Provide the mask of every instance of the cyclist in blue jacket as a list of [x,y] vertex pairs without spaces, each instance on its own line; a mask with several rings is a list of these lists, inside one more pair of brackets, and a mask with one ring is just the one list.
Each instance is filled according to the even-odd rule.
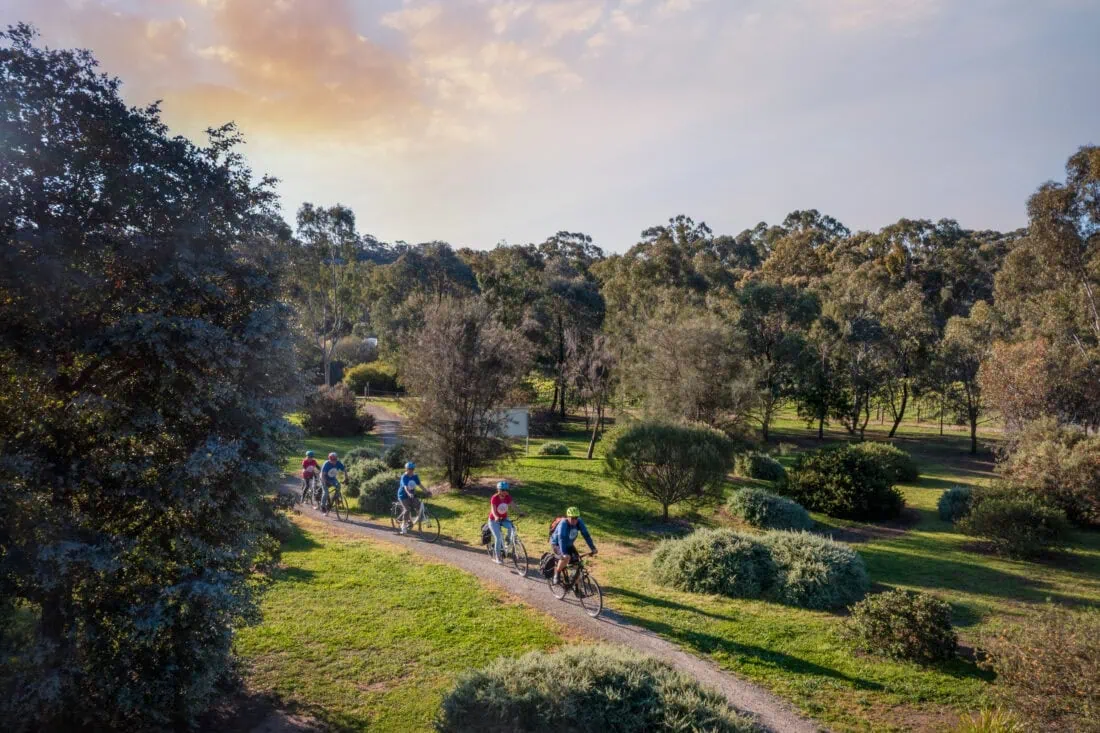
[[415,472],[415,464],[410,461],[405,466],[406,470],[400,479],[396,498],[402,507],[399,533],[407,534],[407,526],[419,512],[419,503],[415,494],[416,487],[423,488],[419,477]]
[[573,505],[566,509],[565,519],[558,522],[554,528],[550,538],[551,548],[558,561],[555,568],[553,582],[556,584],[560,582],[560,574],[570,562],[580,560],[574,544],[579,533],[587,544],[592,555],[597,554],[597,550],[585,524],[581,518],[579,509]]

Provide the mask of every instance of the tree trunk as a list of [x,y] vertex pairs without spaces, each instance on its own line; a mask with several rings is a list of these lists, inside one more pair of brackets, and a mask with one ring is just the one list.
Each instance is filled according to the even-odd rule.
[[602,407],[598,406],[596,408],[596,418],[587,452],[586,458],[589,460],[593,459],[594,449],[601,423],[602,421],[603,411]]
[[665,503],[663,505],[663,521],[667,523],[669,520],[669,504]]
[[865,398],[864,419],[859,429],[861,443],[864,439],[865,431],[868,423],[870,419],[871,413],[869,401],[869,395]]
[[564,378],[564,376],[561,381],[560,396],[560,416],[563,421],[566,417],[566,388]]
[[824,415],[820,415],[818,421],[818,437],[817,435],[819,441],[823,440],[823,431]]
[[900,424],[904,417],[908,399],[908,383],[903,381],[902,388],[902,396],[900,408],[897,413],[891,429],[889,432],[888,437],[893,438]]
[[552,402],[550,409],[551,414],[556,410],[558,401],[558,394],[559,390],[558,383],[555,379],[554,386],[554,390]]
[[977,416],[972,410],[970,421],[970,432],[971,440],[970,455],[976,455],[978,446],[976,433],[977,425]]
[[939,422],[939,435],[942,437],[944,434],[944,423],[945,401],[945,391],[941,391],[940,409]]

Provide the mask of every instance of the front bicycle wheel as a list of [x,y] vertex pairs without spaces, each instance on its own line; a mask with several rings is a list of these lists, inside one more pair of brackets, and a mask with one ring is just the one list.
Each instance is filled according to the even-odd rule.
[[563,600],[568,592],[568,587],[569,569],[568,567],[561,573],[560,582],[555,585],[553,575],[546,580],[553,595],[559,600]]
[[603,604],[602,594],[602,590],[597,582],[586,572],[582,576],[577,585],[577,593],[581,605],[589,616],[595,618],[601,613]]
[[399,531],[401,524],[401,519],[403,508],[399,503],[394,503],[391,507],[391,526],[394,531]]
[[516,537],[513,541],[510,554],[511,559],[517,571],[524,576],[527,575],[529,564],[528,556],[521,540]]
[[339,494],[333,502],[334,508],[338,519],[342,521],[347,521],[349,517],[349,507],[345,499],[342,494]]
[[301,504],[313,507],[313,487],[311,483],[307,483],[301,495]]
[[416,530],[420,538],[426,542],[433,543],[439,539],[441,532],[441,527],[439,521],[425,511],[422,516],[416,524]]

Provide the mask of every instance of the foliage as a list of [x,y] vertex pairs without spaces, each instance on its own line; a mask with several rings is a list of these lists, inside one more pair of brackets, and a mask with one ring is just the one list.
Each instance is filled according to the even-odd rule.
[[407,463],[414,460],[414,450],[412,444],[402,441],[393,444],[384,451],[381,459],[389,469],[404,469]]
[[926,663],[950,660],[956,655],[957,637],[951,623],[951,608],[949,604],[928,594],[903,590],[893,590],[874,594],[852,606],[851,614],[846,623],[846,632],[858,648],[893,658]]
[[570,455],[569,448],[563,443],[555,441],[543,443],[537,454],[544,456],[566,456]]
[[682,425],[660,422],[640,422],[617,430],[609,442],[605,457],[606,468],[628,491],[659,503],[663,509],[663,517],[667,522],[669,506],[687,500],[696,501],[717,497],[723,480],[733,465],[735,447],[732,441],[720,432],[704,426]]
[[256,619],[256,564],[270,565],[279,547],[270,535],[271,507],[262,498],[280,478],[282,459],[294,443],[286,395],[299,394],[288,311],[282,303],[277,202],[269,179],[254,176],[235,149],[241,139],[232,125],[212,130],[205,148],[168,134],[156,106],[130,108],[119,95],[120,81],[100,74],[88,52],[37,48],[30,28],[20,25],[0,35],[0,252],[0,494],[0,606],[18,609],[22,624],[0,626],[0,717],[11,731],[186,729],[214,698],[217,683],[230,676],[233,632]]
[[830,448],[797,456],[788,474],[788,480],[780,490],[807,508],[836,517],[865,520],[891,518],[899,515],[904,504],[901,492],[896,489],[881,460],[853,444],[837,448]]
[[983,635],[981,643],[987,655],[984,665],[997,674],[996,692],[1015,710],[1027,716],[1037,730],[1100,731],[1100,612],[1094,607],[1075,612],[1049,603],[1044,609],[1022,623]]
[[378,459],[369,459],[365,460],[357,460],[352,463],[345,462],[348,468],[347,473],[347,494],[349,498],[357,498],[365,484],[378,475],[391,470],[384,462]]
[[727,507],[731,514],[739,517],[752,526],[764,529],[783,530],[808,530],[813,528],[814,522],[802,506],[791,500],[754,487],[745,487],[734,492],[727,503]]
[[1003,483],[991,486],[979,487],[973,491],[970,511],[957,525],[964,533],[987,539],[998,553],[1014,557],[1030,557],[1065,543],[1070,528],[1063,511],[1047,503],[1042,497]]
[[532,436],[541,436],[545,437],[555,435],[559,433],[561,429],[561,419],[558,413],[553,410],[537,408],[529,411],[528,424],[529,431]]
[[722,595],[737,598],[758,598],[774,583],[775,569],[771,563],[767,549],[753,537],[725,529],[713,530],[698,530],[684,538],[664,541],[652,554],[652,575],[657,582],[684,591]]
[[357,462],[374,460],[380,458],[378,449],[372,446],[361,446],[348,451],[342,458],[343,462],[348,466],[350,472],[351,465]]
[[[351,367],[372,362],[377,358],[377,349],[364,338],[358,336],[350,335],[338,339],[333,348],[332,357]],[[344,379],[346,380],[349,369],[345,371]]]
[[1009,711],[997,708],[993,710],[983,710],[974,715],[962,716],[956,726],[949,733],[1028,733],[1028,731],[1015,715]]
[[754,451],[742,454],[737,459],[737,470],[740,475],[759,480],[772,481],[783,481],[786,477],[786,472],[782,465],[774,458],[764,453]]
[[1030,423],[1013,439],[1006,458],[998,465],[999,472],[1010,483],[1044,498],[1047,502],[1062,509],[1070,520],[1082,525],[1100,525],[1100,436],[1088,437],[1083,430],[1057,425],[1051,418]]
[[368,479],[363,479],[357,483],[360,493],[358,497],[358,507],[360,511],[375,514],[383,514],[388,513],[391,505],[396,499],[401,472],[390,470],[375,474]]
[[406,381],[416,400],[411,420],[423,449],[429,458],[441,466],[447,481],[454,488],[464,487],[473,469],[485,465],[510,451],[504,439],[502,413],[507,396],[522,380],[529,367],[526,345],[519,335],[502,327],[482,302],[444,299],[426,310],[426,323],[415,339],[408,356]]
[[368,385],[371,392],[396,392],[400,390],[397,381],[396,368],[383,362],[378,361],[350,367],[345,373],[343,379],[344,384],[356,395],[363,396],[366,392]]
[[811,533],[777,531],[764,534],[761,540],[768,549],[778,575],[769,596],[780,602],[809,609],[828,609],[848,606],[864,597],[869,587],[869,580],[863,559],[847,545]]
[[892,483],[912,483],[919,480],[920,474],[918,467],[909,454],[893,445],[881,442],[866,441],[853,444],[852,448],[878,460]]
[[344,384],[338,384],[332,387],[319,387],[303,407],[302,427],[307,433],[314,436],[345,437],[363,434],[374,428],[374,417],[362,406],[358,405],[354,395]]
[[950,488],[942,493],[937,503],[937,509],[940,519],[954,523],[964,517],[970,510],[972,499],[972,490],[970,486],[961,485]]
[[759,730],[753,722],[732,710],[721,695],[708,689],[662,660],[612,646],[572,646],[553,653],[531,652],[516,659],[501,657],[483,669],[467,674],[444,699],[435,727],[441,733],[525,731],[532,733],[548,733],[561,730],[563,725],[580,733],[608,733],[612,731],[647,731],[670,733],[691,730],[737,733]]

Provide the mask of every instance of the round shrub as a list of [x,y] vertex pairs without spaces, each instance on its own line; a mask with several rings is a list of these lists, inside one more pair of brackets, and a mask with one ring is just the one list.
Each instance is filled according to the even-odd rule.
[[926,663],[948,660],[956,656],[957,636],[951,624],[951,610],[949,604],[928,594],[902,590],[893,590],[871,595],[853,606],[846,627],[847,634],[859,649],[893,658]]
[[391,505],[396,499],[397,488],[401,473],[396,471],[386,470],[359,484],[358,507],[360,511],[376,514],[382,514],[388,512]]
[[808,509],[822,512],[830,516],[862,520],[870,520],[898,517],[904,505],[904,498],[884,469],[881,461],[864,450],[852,445],[799,455],[788,473],[788,478],[781,491]]
[[891,444],[879,442],[862,442],[851,445],[855,449],[878,460],[889,478],[895,483],[910,483],[918,481],[920,476],[919,468],[908,453]]
[[684,591],[724,595],[731,597],[753,598],[760,597],[766,588],[771,585],[775,572],[766,549],[754,537],[727,530],[699,530],[684,538],[664,541],[654,552],[652,558],[653,578],[659,583]]
[[969,512],[972,500],[972,489],[968,486],[956,486],[945,491],[940,497],[937,503],[937,508],[940,519],[954,523],[961,519]]
[[787,530],[807,530],[813,527],[814,523],[804,508],[792,500],[772,494],[759,488],[748,487],[737,490],[728,500],[727,507],[731,514],[739,517],[752,526],[764,529]]
[[780,602],[809,609],[828,609],[848,606],[863,598],[869,587],[869,578],[862,558],[848,546],[820,536],[804,532],[767,532],[760,540],[769,550],[771,559],[776,569],[776,579],[769,596]]
[[1059,426],[1052,418],[1029,423],[1014,440],[1009,454],[998,466],[999,473],[1009,482],[1041,496],[1045,502],[1064,511],[1068,519],[1082,526],[1100,526],[1100,436],[1089,436],[1079,428]]
[[354,396],[348,388],[341,383],[331,387],[320,387],[306,403],[303,412],[302,428],[310,435],[332,437],[347,437],[359,435],[374,428],[374,419],[371,414],[357,404]]
[[370,446],[361,446],[348,451],[343,457],[343,461],[349,468],[354,463],[367,460],[378,459],[380,454],[378,450]]
[[411,446],[403,442],[398,442],[386,449],[382,456],[382,460],[390,469],[404,469],[406,463],[413,460],[413,451]]
[[1031,557],[1065,542],[1070,528],[1064,512],[1044,501],[1042,497],[1006,484],[998,484],[988,487],[981,487],[974,492],[970,511],[957,525],[966,534],[987,539],[999,554],[1015,557]]
[[390,470],[385,463],[378,459],[370,459],[356,461],[348,466],[347,477],[347,485],[349,490],[353,489],[357,492],[361,491],[365,484],[379,474]]
[[753,722],[730,708],[723,697],[663,661],[622,648],[601,645],[567,647],[553,653],[531,652],[517,659],[499,658],[483,669],[462,676],[452,691],[444,697],[434,728],[441,733],[504,733],[516,730],[528,733],[555,733],[564,729],[586,733],[712,731],[716,733],[746,733],[759,730]]
[[542,444],[537,454],[544,456],[566,456],[570,455],[570,450],[564,443],[553,441]]
[[342,382],[357,395],[364,395],[369,385],[370,392],[384,392],[393,393],[398,391],[398,387],[395,368],[381,362],[363,363],[346,370]]
[[786,478],[786,472],[782,465],[772,457],[766,454],[757,452],[751,452],[738,457],[737,462],[737,470],[740,475],[759,480],[772,481],[780,481]]

